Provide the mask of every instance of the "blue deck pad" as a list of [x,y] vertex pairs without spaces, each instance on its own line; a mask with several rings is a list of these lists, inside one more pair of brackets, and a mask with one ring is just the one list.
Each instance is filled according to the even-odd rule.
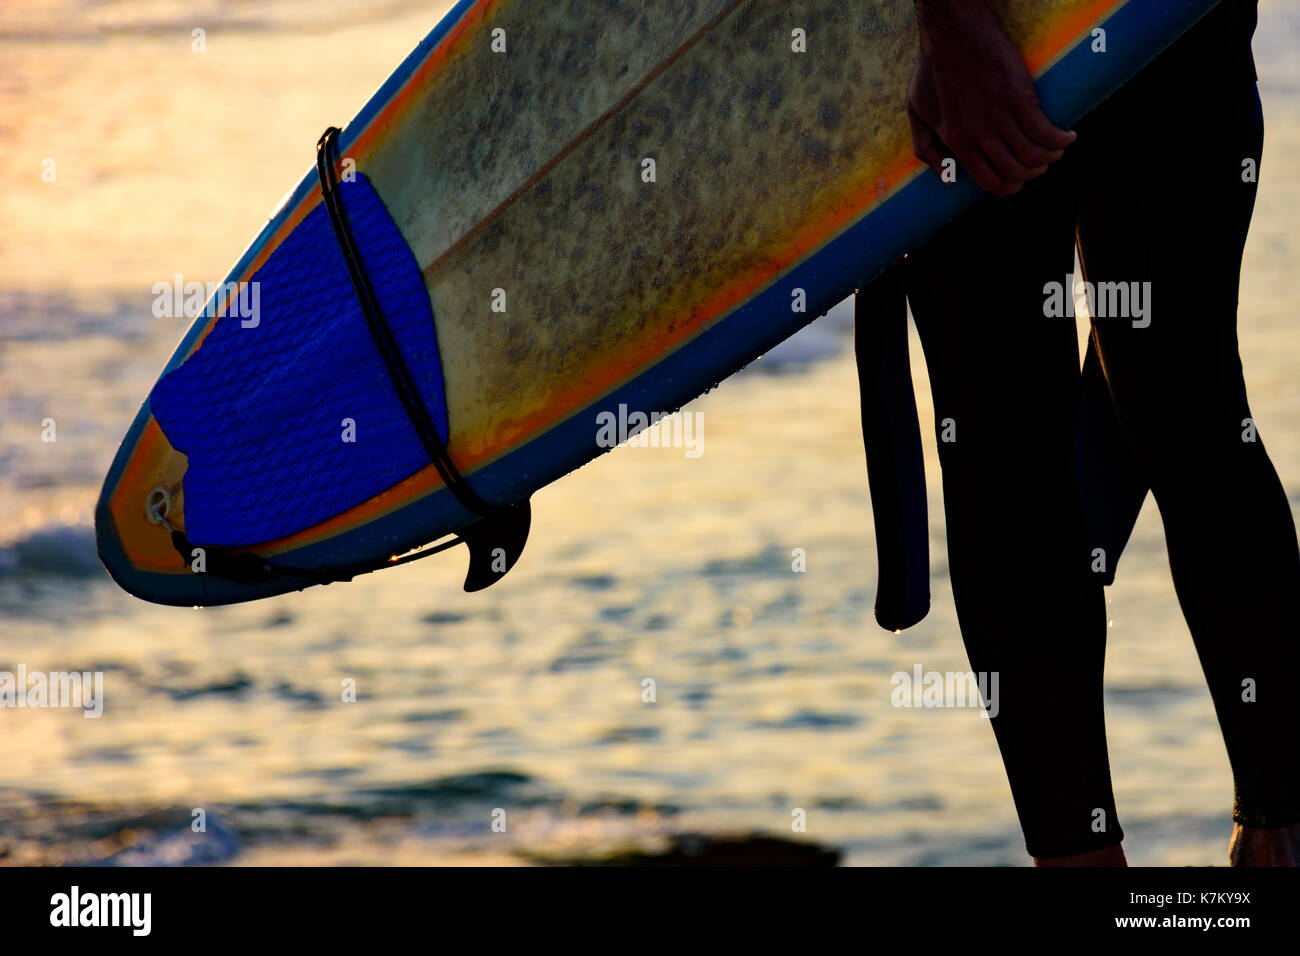
[[[196,545],[251,545],[296,533],[364,501],[430,464],[428,457],[399,400],[364,319],[324,205],[320,203],[252,276],[261,299],[257,326],[246,328],[238,316],[221,317],[196,353],[157,382],[149,398],[152,412],[171,444],[189,458],[183,484],[186,533]],[[432,309],[418,264],[369,181],[360,174],[355,182],[340,183],[342,198],[371,283],[421,396],[444,442],[448,434],[446,403]],[[345,418],[355,421],[355,442],[345,441]]]

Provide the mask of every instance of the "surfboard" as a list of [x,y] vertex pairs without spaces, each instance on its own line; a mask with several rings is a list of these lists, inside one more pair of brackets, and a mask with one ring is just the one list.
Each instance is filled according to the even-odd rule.
[[[527,532],[527,496],[602,453],[597,416],[620,408],[670,413],[746,365],[881,272],[979,196],[966,176],[949,185],[913,158],[903,106],[916,43],[911,0],[712,0],[650,7],[628,0],[461,0],[309,167],[206,303],[130,426],[108,474],[95,512],[99,553],[114,580],[134,595],[168,605],[210,605],[245,601],[353,576],[413,558],[427,544],[457,533],[494,563],[466,585],[491,584],[518,559]],[[1046,113],[1062,126],[1074,123],[1213,6],[1212,0],[999,0],[996,9],[1035,77]]]

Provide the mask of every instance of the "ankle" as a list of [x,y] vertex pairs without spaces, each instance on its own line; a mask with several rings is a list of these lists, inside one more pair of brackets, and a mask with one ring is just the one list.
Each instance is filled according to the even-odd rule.
[[1265,866],[1288,867],[1297,867],[1296,850],[1297,838],[1300,834],[1300,826],[1296,825],[1285,827],[1268,828],[1248,826],[1238,823],[1234,825],[1228,852],[1230,866],[1245,867]]

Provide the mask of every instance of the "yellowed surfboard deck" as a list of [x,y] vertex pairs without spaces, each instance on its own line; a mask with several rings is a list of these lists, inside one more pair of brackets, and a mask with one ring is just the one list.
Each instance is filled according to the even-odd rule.
[[[337,173],[366,187],[347,194],[379,236],[400,236],[403,281],[423,284],[429,341],[401,340],[410,366],[435,363],[441,380],[427,379],[450,458],[479,496],[498,505],[518,500],[598,454],[596,414],[620,403],[654,412],[675,409],[779,342],[924,239],[976,196],[970,183],[947,188],[913,157],[903,106],[916,44],[911,0],[845,3],[841,0],[702,0],[692,4],[592,3],[588,0],[465,0],[447,16],[340,135]],[[322,467],[311,443],[284,457],[271,499],[265,464],[303,435],[337,428],[337,421],[313,421],[310,403],[276,424],[249,394],[276,373],[268,355],[308,364],[321,342],[297,330],[293,303],[337,292],[337,276],[311,273],[325,259],[303,237],[326,222],[314,170],[284,201],[226,281],[263,284],[261,301],[283,303],[240,336],[229,332],[239,315],[200,316],[126,436],[96,511],[101,556],[121,586],[149,600],[188,605],[246,600],[314,584],[320,579],[286,572],[243,581],[195,568],[176,540],[255,555],[271,567],[356,573],[471,523],[476,518],[448,491],[436,469],[396,438]],[[1037,80],[1052,118],[1072,123],[1211,7],[1209,0],[1000,0],[997,10]],[[363,383],[348,383],[361,344],[322,359],[321,380],[364,394]],[[213,386],[240,373],[245,348],[259,356],[238,388]],[[219,445],[195,438],[216,429],[230,430]],[[302,504],[294,515],[271,511],[288,498]],[[1097,29],[1107,33],[1107,53],[1092,52]]]

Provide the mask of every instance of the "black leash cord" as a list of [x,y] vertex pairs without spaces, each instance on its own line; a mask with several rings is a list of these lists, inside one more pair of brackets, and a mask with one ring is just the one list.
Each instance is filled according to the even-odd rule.
[[187,565],[195,557],[194,550],[202,550],[204,557],[204,573],[243,583],[254,583],[278,577],[290,577],[307,579],[319,585],[350,580],[357,575],[371,572],[381,567],[393,567],[435,554],[462,543],[463,539],[457,536],[439,544],[430,546],[395,557],[384,565],[361,564],[338,567],[327,571],[270,564],[253,552],[234,553],[223,547],[196,548],[182,531],[168,527],[173,545]]
[[451,460],[446,447],[421,399],[395,339],[384,318],[349,225],[335,176],[335,166],[339,128],[330,126],[317,144],[317,168],[322,194],[362,312],[399,398],[421,442],[448,489],[470,511],[481,517],[489,517],[501,510],[484,502],[473,490]]

